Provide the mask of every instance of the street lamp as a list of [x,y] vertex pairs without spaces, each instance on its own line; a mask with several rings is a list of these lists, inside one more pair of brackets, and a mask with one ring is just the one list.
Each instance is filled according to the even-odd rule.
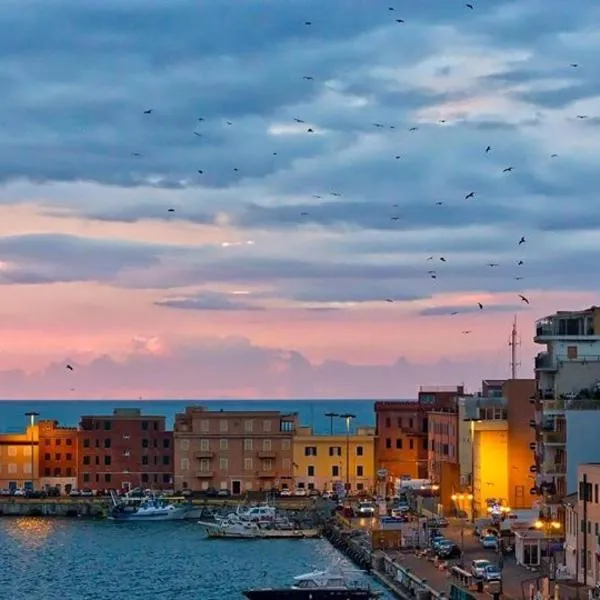
[[344,413],[337,416],[344,419],[346,424],[346,491],[349,495],[350,487],[350,481],[349,472],[350,462],[349,458],[350,436],[350,428],[352,419],[356,419],[356,415],[349,413]]
[[334,418],[342,416],[339,413],[329,412],[324,415],[330,419],[330,435],[333,436],[333,424]]
[[465,421],[470,423],[470,436],[471,458],[471,474],[470,478],[471,490],[471,522],[474,523],[475,521],[475,495],[474,478],[475,452],[474,454],[475,446],[474,442],[475,430],[475,423],[483,422],[478,418],[466,418]]
[[[461,501],[466,500],[472,502],[473,498],[473,494],[468,493],[468,494],[461,493],[457,494],[456,493],[451,496],[452,501],[456,503],[461,507],[460,510],[463,511]],[[465,519],[461,517],[461,528],[460,532],[461,536],[461,562],[464,551],[464,531]]]
[[30,430],[31,436],[31,489],[32,493],[35,489],[34,484],[34,432],[35,418],[39,416],[38,412],[31,411],[24,413],[28,420],[28,426]]

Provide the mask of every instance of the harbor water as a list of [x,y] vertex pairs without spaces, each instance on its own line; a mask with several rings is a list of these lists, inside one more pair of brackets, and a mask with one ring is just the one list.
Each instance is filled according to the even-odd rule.
[[[248,588],[286,586],[294,576],[334,564],[352,565],[325,540],[207,540],[196,522],[124,523],[78,519],[10,518],[0,518],[0,590],[2,597],[18,600],[44,599],[79,600],[154,600],[244,600],[241,591]],[[382,599],[391,600],[392,596],[384,592]]]

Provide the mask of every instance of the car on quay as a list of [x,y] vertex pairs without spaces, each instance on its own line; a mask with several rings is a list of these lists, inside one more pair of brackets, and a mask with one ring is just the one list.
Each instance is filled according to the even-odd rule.
[[356,514],[359,517],[371,517],[375,516],[376,512],[376,508],[374,503],[370,502],[359,502],[357,507]]
[[492,564],[489,560],[485,559],[474,559],[471,564],[471,571],[472,575],[476,578],[483,579],[486,567]]
[[483,577],[484,581],[488,582],[495,581],[502,581],[502,573],[499,567],[495,564],[488,564],[485,568],[483,573]]
[[492,535],[488,535],[481,538],[481,545],[486,549],[490,549],[497,550],[498,546],[498,538]]
[[446,541],[438,545],[436,552],[437,558],[448,559],[460,558],[462,554],[460,547],[455,543],[450,541]]

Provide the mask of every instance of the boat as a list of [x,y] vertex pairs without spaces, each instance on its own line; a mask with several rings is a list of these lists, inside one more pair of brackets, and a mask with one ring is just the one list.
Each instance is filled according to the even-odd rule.
[[243,595],[250,600],[372,600],[380,597],[381,593],[374,590],[363,580],[358,579],[353,575],[364,572],[355,570],[343,570],[338,567],[331,567],[327,570],[311,572],[295,577],[291,586],[286,588],[269,588],[255,589],[243,591]]
[[310,539],[320,537],[320,532],[317,528],[309,529],[302,529],[294,528],[289,522],[281,524],[272,523],[268,524],[262,524],[256,521],[245,521],[232,514],[227,518],[218,520],[214,522],[202,521],[197,522],[204,529],[208,538],[215,539]]
[[111,498],[113,505],[109,513],[108,518],[113,520],[122,521],[158,521],[177,520],[184,519],[194,507],[189,503],[183,504],[177,504],[171,499],[160,498],[153,494],[141,498],[125,496],[120,498],[111,490]]

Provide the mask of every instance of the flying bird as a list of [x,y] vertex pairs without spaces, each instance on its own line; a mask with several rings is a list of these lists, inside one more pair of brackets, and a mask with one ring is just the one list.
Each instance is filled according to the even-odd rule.
[[522,236],[519,241],[518,244],[519,245],[526,243],[526,240],[524,236]]
[[469,330],[466,330],[462,331],[462,334],[469,334],[473,331]]
[[169,208],[167,212],[174,213],[175,211],[175,209],[171,208]]
[[443,203],[442,201],[438,201],[437,200],[436,205],[440,206],[444,204]]
[[307,212],[302,212],[301,211],[300,216],[307,216],[310,214]]
[[524,263],[524,261],[523,260],[519,260],[517,263],[518,266],[522,266]]
[[487,146],[485,150],[485,153],[489,153],[491,150],[491,146]]
[[395,158],[397,160],[401,158],[401,156],[400,155],[396,155]]
[[471,4],[468,3],[464,5],[466,6],[466,7],[472,10],[474,9],[474,6]]
[[491,267],[496,267],[500,265],[497,263],[488,263],[488,266]]
[[144,114],[147,115],[148,115],[152,114],[153,110],[154,109],[146,109],[148,110],[144,110]]
[[482,303],[479,302],[477,303],[480,310],[483,310],[484,307]]
[[558,154],[552,154],[551,153],[550,158],[554,158],[558,157]]
[[315,78],[312,76],[308,76],[307,75],[303,76],[303,79],[306,80],[312,80]]
[[429,261],[432,261],[434,257],[432,256],[429,257],[425,260]]
[[405,23],[405,20],[403,19],[396,19],[396,22],[399,23]]
[[312,22],[310,21],[306,21],[303,23],[307,26],[311,26],[312,24]]
[[66,368],[67,370],[74,371],[74,369],[72,365],[71,364],[67,364],[65,368]]
[[586,119],[589,117],[586,115],[577,115],[576,119]]
[[297,118],[294,118],[294,121],[297,123],[305,123],[305,121],[301,119]]
[[203,137],[201,136],[203,135],[198,132],[194,131],[193,134],[199,137]]
[[465,200],[466,199],[474,198],[475,196],[475,192],[471,192],[469,193],[465,196]]
[[412,127],[408,129],[410,130],[408,131],[413,132],[418,130],[418,127]]
[[392,216],[390,220],[395,222],[400,220],[400,218],[396,216],[393,217]]
[[444,257],[440,257],[440,261],[445,262],[447,262],[445,258]]
[[307,131],[309,133],[314,133],[314,129],[310,128],[308,128]]
[[393,303],[395,301],[392,299],[388,298],[384,300],[386,301],[385,302],[389,303]]
[[519,294],[519,299],[520,297],[521,301],[527,304],[530,304],[529,300],[523,295]]
[[574,68],[577,68],[579,65],[576,63],[571,63],[570,66]]
[[513,171],[513,167],[511,166],[512,167],[508,167],[504,169],[503,168],[503,173],[511,172]]
[[342,194],[338,192],[330,192],[330,195],[336,197],[340,197]]
[[141,157],[142,155],[143,154],[136,152],[131,153],[131,156],[134,157]]
[[433,279],[437,279],[437,276],[434,272],[432,275],[431,273],[431,278]]
[[458,311],[454,311],[450,313],[450,316],[454,316],[460,313]]
[[198,170],[197,172],[202,175],[203,173],[204,175],[204,171],[202,170]]
[[523,279],[523,277],[521,276],[517,276],[513,278],[518,281]]

